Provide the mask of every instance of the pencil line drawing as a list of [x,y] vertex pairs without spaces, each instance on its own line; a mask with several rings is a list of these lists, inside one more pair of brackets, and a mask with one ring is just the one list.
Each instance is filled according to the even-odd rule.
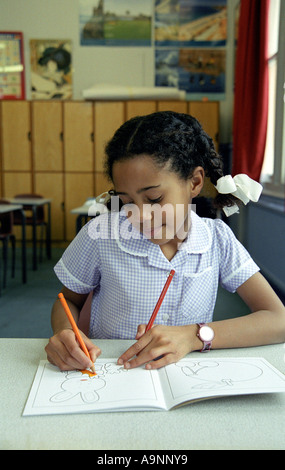
[[60,384],[61,390],[49,398],[50,402],[57,403],[61,403],[70,400],[78,395],[79,395],[83,403],[90,404],[100,400],[100,396],[97,392],[105,388],[107,383],[106,378],[106,374],[117,374],[123,372],[129,372],[121,366],[111,363],[101,364],[96,366],[96,375],[89,374],[88,371],[70,371],[64,372],[65,380]]
[[175,364],[181,371],[183,375],[189,377],[189,385],[191,389],[215,389],[227,387],[232,387],[243,382],[253,381],[262,376],[263,370],[256,365],[245,363],[247,362],[239,362],[231,361],[231,368],[227,363],[220,362],[213,360],[205,360],[203,361],[194,361],[190,363],[188,362],[186,366],[182,363]]

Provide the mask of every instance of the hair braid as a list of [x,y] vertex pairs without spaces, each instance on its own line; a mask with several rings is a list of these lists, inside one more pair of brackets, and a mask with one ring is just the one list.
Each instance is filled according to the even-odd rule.
[[[211,183],[216,187],[217,182],[220,177],[224,176],[223,171],[223,161],[221,156],[215,150],[210,153],[212,158],[208,158],[205,163],[206,163],[206,169],[205,167],[206,174],[210,179]],[[216,208],[230,207],[236,204],[240,205],[241,201],[237,198],[230,194],[223,194],[217,193],[217,195],[213,202]]]

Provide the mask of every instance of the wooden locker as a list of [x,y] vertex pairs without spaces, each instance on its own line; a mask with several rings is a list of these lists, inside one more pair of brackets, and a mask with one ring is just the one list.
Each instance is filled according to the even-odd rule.
[[32,192],[32,176],[30,172],[4,172],[3,177],[3,184],[5,193],[5,197],[10,198],[14,197],[16,194],[27,193]]
[[32,102],[32,130],[34,171],[63,171],[63,138],[62,115],[62,102],[40,102]]
[[[219,123],[219,102],[190,102],[189,105],[189,114],[193,115],[201,124],[204,129],[213,140],[215,145],[216,149],[218,149]],[[202,196],[216,198],[216,190],[208,177],[206,177],[203,189],[200,195]]]
[[124,112],[124,102],[119,101],[117,102],[95,102],[94,105],[95,122],[94,123],[95,153],[95,172],[103,172],[104,168],[105,146],[110,139],[113,135],[116,130],[122,125],[125,119]]
[[90,172],[94,171],[93,164],[94,156],[93,110],[93,106],[91,102],[66,102],[63,104],[64,118],[63,124],[64,132],[64,143],[65,171],[86,171]]
[[187,106],[187,102],[183,101],[178,101],[172,100],[174,101],[169,100],[171,101],[159,101],[158,104],[158,111],[172,111],[180,113],[187,113],[188,111]]
[[216,148],[218,148],[219,128],[219,102],[189,102],[189,114],[193,115],[201,124],[204,129],[214,141]]
[[107,179],[104,172],[105,146],[112,137],[115,131],[122,125],[125,120],[125,103],[120,101],[116,102],[94,102],[94,128],[95,150],[95,173],[94,177],[95,185],[95,195],[98,195],[110,188],[110,184]]
[[126,104],[126,118],[127,120],[133,117],[138,116],[150,114],[156,111],[156,101],[151,100],[153,101],[133,100],[135,101],[127,101]]
[[29,102],[25,101],[11,102],[13,101],[3,101],[1,104],[1,118],[2,150],[2,171],[31,171],[31,139],[30,106]]

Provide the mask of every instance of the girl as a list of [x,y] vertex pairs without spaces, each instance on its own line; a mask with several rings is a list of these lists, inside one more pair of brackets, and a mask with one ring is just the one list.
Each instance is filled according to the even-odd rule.
[[[212,141],[194,117],[173,112],[159,112],[142,117],[133,118],[121,126],[106,147],[106,169],[114,187],[111,203],[118,199],[123,207],[119,212],[111,205],[111,211],[93,219],[85,225],[67,249],[54,269],[64,286],[62,290],[76,320],[89,293],[93,291],[89,337],[96,338],[136,339],[135,343],[117,359],[119,363],[130,369],[144,364],[147,369],[158,368],[177,361],[192,351],[214,348],[231,348],[255,346],[285,341],[285,308],[261,274],[258,267],[221,219],[199,218],[191,208],[191,202],[202,190],[204,177],[208,176],[219,192],[215,201],[217,207],[223,207],[227,214],[235,212],[240,201],[258,200],[261,186],[243,174],[233,178],[223,175],[221,158],[216,152]],[[63,370],[91,367],[91,363],[79,347],[60,303],[56,301],[52,311],[52,325],[54,334],[46,348],[48,360]],[[213,322],[213,313],[219,283],[230,292],[237,292],[254,313],[237,318]],[[171,269],[176,271],[152,329],[145,332],[147,323]],[[101,351],[90,339],[83,336],[93,362]]]

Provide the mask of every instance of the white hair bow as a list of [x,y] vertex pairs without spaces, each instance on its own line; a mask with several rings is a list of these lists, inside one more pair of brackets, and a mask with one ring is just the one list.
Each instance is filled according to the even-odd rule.
[[[261,184],[252,179],[246,174],[239,174],[233,177],[231,175],[227,175],[219,178],[215,187],[220,194],[231,194],[242,201],[246,205],[250,201],[257,202],[259,198],[263,188]],[[226,215],[229,216],[240,211],[236,203],[234,206],[228,207],[224,207],[223,209]]]

